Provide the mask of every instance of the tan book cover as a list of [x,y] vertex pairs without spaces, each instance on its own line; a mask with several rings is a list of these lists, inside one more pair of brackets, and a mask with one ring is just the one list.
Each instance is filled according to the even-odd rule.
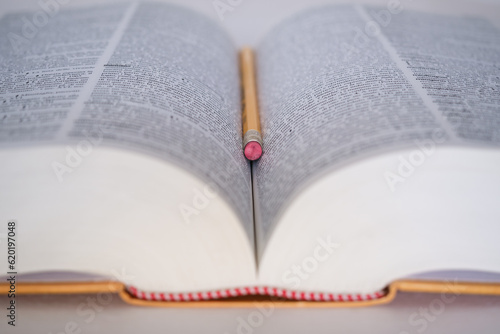
[[[403,292],[410,292],[431,293],[447,295],[473,294],[484,295],[500,295],[500,283],[449,282],[418,280],[398,280],[389,285],[384,296],[378,299],[363,301],[326,302],[316,301],[299,301],[263,296],[251,296],[202,301],[176,302],[169,302],[138,299],[131,295],[127,290],[124,284],[112,281],[94,282],[20,283],[16,284],[16,294],[22,295],[39,294],[86,294],[109,293],[118,294],[123,301],[132,305],[158,307],[200,308],[217,307],[223,308],[232,307],[244,307],[263,306],[273,302],[274,307],[287,308],[294,308],[309,307],[314,308],[337,307],[359,307],[379,305],[390,303],[395,297],[398,291]],[[7,283],[1,283],[0,288],[1,294],[8,294],[11,285]]]

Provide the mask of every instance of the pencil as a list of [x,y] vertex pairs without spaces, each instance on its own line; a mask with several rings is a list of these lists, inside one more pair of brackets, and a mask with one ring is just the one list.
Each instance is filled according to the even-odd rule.
[[263,152],[263,145],[258,107],[256,82],[255,75],[255,60],[253,52],[250,48],[246,47],[241,50],[240,55],[241,76],[242,86],[242,109],[243,145],[244,154],[247,159],[252,161],[260,158]]

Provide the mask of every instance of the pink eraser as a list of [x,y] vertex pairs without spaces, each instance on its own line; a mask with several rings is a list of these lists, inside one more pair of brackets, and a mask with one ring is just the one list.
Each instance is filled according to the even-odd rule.
[[244,154],[247,159],[252,161],[256,160],[260,158],[262,154],[262,149],[261,145],[257,142],[255,141],[251,141],[246,144],[246,145],[244,149]]

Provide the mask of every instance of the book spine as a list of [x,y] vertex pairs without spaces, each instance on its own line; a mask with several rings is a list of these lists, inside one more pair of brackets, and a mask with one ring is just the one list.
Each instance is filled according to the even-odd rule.
[[234,297],[238,297],[252,295],[258,295],[272,297],[282,298],[291,300],[302,301],[353,302],[375,300],[385,296],[387,292],[379,291],[373,293],[361,294],[338,294],[315,292],[305,292],[262,286],[247,287],[227,289],[213,290],[200,292],[170,293],[162,293],[142,291],[130,285],[127,290],[130,294],[136,298],[144,300],[182,302],[190,301],[213,300]]

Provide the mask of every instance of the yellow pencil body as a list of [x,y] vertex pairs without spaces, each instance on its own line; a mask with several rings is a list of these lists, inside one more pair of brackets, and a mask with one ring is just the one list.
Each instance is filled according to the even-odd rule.
[[258,106],[255,62],[254,52],[249,48],[243,48],[240,53],[241,78],[242,84],[242,109],[243,145],[245,156],[250,160],[255,160],[261,157],[263,143],[262,139]]

